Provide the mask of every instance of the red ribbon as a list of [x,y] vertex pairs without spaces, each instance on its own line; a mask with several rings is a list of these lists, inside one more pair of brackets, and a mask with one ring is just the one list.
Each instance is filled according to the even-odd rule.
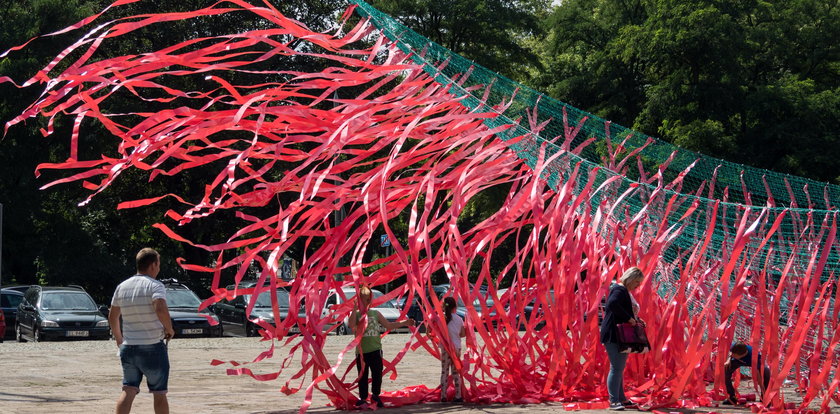
[[[610,283],[628,267],[637,264],[648,277],[636,294],[652,347],[649,353],[630,356],[625,378],[627,394],[646,408],[709,406],[722,397],[723,366],[733,339],[746,339],[771,367],[770,388],[755,410],[770,406],[803,412],[816,400],[825,413],[840,384],[828,374],[837,370],[839,304],[830,300],[837,279],[820,280],[831,252],[837,253],[836,217],[817,223],[807,212],[735,205],[679,192],[687,170],[668,180],[664,171],[674,155],[655,171],[646,171],[637,149],[605,139],[604,165],[595,167],[575,155],[598,140],[579,136],[584,121],[570,124],[564,112],[562,140],[555,146],[538,136],[547,125],[536,108],[527,109],[528,132],[509,138],[524,125],[501,114],[516,101],[508,96],[489,103],[493,85],[474,84],[468,72],[452,80],[430,77],[422,65],[422,52],[405,53],[363,19],[345,32],[317,33],[277,12],[270,4],[233,0],[191,12],[149,14],[109,20],[69,47],[23,85],[41,84],[43,95],[6,127],[40,115],[49,121],[44,133],[52,135],[54,117],[73,117],[68,161],[42,164],[37,169],[75,170],[43,187],[79,181],[94,196],[114,183],[125,170],[138,169],[152,180],[165,180],[197,167],[212,172],[198,194],[166,194],[120,203],[118,208],[141,208],[171,196],[188,207],[165,215],[178,226],[231,209],[242,227],[224,240],[190,240],[169,223],[153,225],[169,237],[218,254],[214,264],[180,263],[186,270],[213,273],[213,294],[201,307],[243,294],[251,294],[248,313],[260,292],[271,292],[275,324],[254,320],[269,348],[249,362],[213,360],[212,365],[231,365],[227,373],[263,380],[286,379],[281,392],[307,394],[301,411],[308,409],[315,391],[323,392],[337,408],[353,408],[358,377],[350,364],[342,374],[339,367],[353,358],[360,338],[352,336],[338,355],[324,354],[325,337],[354,309],[353,301],[321,313],[328,296],[343,287],[400,283],[380,301],[407,295],[403,318],[416,297],[428,333],[411,332],[403,346],[385,350],[385,372],[395,378],[407,351],[452,352],[440,299],[431,292],[431,278],[446,276],[454,296],[465,303],[467,335],[458,368],[465,382],[464,399],[478,403],[564,403],[565,410],[607,409],[605,378],[610,365],[599,339],[599,307]],[[260,30],[195,39],[132,55],[101,58],[97,52],[106,38],[135,35],[142,28],[165,30],[169,21],[247,12],[267,23]],[[88,123],[96,121],[112,134],[112,150],[96,159],[78,160]],[[435,401],[441,391],[420,385],[383,393],[385,404],[395,406]],[[308,74],[264,65],[292,55],[319,60],[324,69]],[[306,253],[291,284],[278,278],[281,258],[294,245]],[[805,394],[803,404],[791,407],[780,391],[786,378],[794,378]],[[139,107],[121,114],[106,112],[117,90],[134,97]],[[231,282],[239,284],[252,264],[259,268],[258,287],[226,289]],[[290,315],[281,321],[275,289],[290,288]],[[282,355],[274,372],[256,372],[247,365]],[[263,75],[265,83],[235,84],[233,74]],[[487,103],[473,112],[462,105],[465,92]],[[391,241],[393,252],[387,258],[375,246],[383,233]],[[784,246],[776,244],[784,222],[796,228]],[[199,90],[183,91],[169,81],[186,78]],[[61,32],[87,27],[102,16],[102,12]],[[674,240],[693,233],[693,246],[676,246]],[[633,163],[640,169],[638,182],[625,177]],[[669,249],[676,250],[677,261],[663,261]],[[346,217],[336,224],[333,216],[341,209]],[[560,177],[551,189],[546,177]],[[710,195],[717,182],[710,176]]]

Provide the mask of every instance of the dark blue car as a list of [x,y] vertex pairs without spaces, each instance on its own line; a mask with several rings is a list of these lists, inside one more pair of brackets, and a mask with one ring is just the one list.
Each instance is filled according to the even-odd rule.
[[[174,279],[161,279],[166,288],[166,301],[176,338],[193,337],[221,337],[223,333],[223,328],[218,316],[208,309],[198,311],[201,301],[196,294],[185,285]],[[217,323],[211,326],[210,318]]]
[[101,314],[100,309],[89,295],[81,288],[76,286],[60,287],[52,287],[32,286],[25,292],[23,300],[19,303],[15,331],[17,340],[21,342],[28,340],[38,342],[46,340],[67,339],[108,339],[110,335],[110,329],[107,319]]
[[6,328],[2,335],[5,338],[14,338],[15,326],[17,318],[17,313],[18,307],[23,298],[23,293],[17,290],[4,288],[0,290],[0,306],[5,316]]

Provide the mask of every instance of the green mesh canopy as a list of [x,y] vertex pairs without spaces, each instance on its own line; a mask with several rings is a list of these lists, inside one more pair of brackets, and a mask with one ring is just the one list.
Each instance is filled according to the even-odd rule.
[[[681,207],[669,216],[659,218],[674,224],[692,203],[701,203],[693,217],[694,223],[675,240],[663,259],[670,264],[677,261],[680,249],[689,249],[705,235],[713,204],[719,203],[712,244],[720,251],[727,249],[727,232],[731,233],[736,215],[748,209],[758,217],[762,209],[769,224],[783,211],[787,211],[778,231],[764,248],[783,246],[812,225],[818,226],[837,213],[836,203],[840,198],[840,186],[747,166],[703,155],[621,126],[551,98],[479,65],[427,39],[364,2],[354,0],[360,14],[366,17],[416,63],[424,66],[426,72],[460,98],[463,104],[474,111],[497,112],[499,116],[486,121],[489,127],[517,125],[498,136],[504,140],[527,135],[534,139],[512,146],[530,167],[536,166],[541,146],[545,147],[546,157],[594,140],[579,152],[562,154],[548,169],[545,177],[553,188],[568,175],[570,165],[580,164],[582,169],[597,172],[600,183],[618,174],[620,185],[608,192],[600,192],[599,196],[615,197],[632,186],[647,186],[654,192],[654,185],[640,178],[654,176],[659,169],[666,182],[684,173],[681,188],[665,190],[668,195],[679,195]],[[603,161],[608,143],[614,147],[622,143],[628,154],[636,150],[639,163],[627,165],[623,172],[610,170]],[[624,205],[616,209],[618,222],[639,212],[643,204],[637,195],[621,200]],[[784,253],[800,255],[804,267],[814,252],[804,247]],[[569,127],[580,128],[568,148],[560,148]],[[831,252],[826,272],[835,271],[840,264],[836,249]],[[773,254],[778,266],[783,266],[787,254]],[[543,123],[545,127],[535,132],[529,126]],[[592,199],[591,208],[599,205],[600,199]],[[821,235],[814,234],[811,241],[819,242]],[[820,279],[827,280],[828,272]]]

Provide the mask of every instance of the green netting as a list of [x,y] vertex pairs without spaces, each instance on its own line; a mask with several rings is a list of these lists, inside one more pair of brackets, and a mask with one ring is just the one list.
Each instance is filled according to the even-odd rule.
[[[655,189],[634,164],[618,172],[606,168],[602,159],[608,140],[614,146],[622,142],[628,152],[639,149],[638,156],[648,177],[661,170],[666,182],[685,172],[682,187],[664,191],[667,196],[679,195],[678,208],[667,217],[655,217],[658,211],[648,210],[655,222],[662,219],[673,225],[694,202],[702,205],[691,218],[692,222],[667,251],[662,261],[673,264],[670,277],[679,277],[678,263],[680,251],[690,249],[706,235],[714,204],[719,204],[712,240],[717,255],[708,259],[719,261],[728,248],[738,216],[746,211],[755,219],[763,210],[763,226],[769,226],[783,211],[787,215],[770,243],[759,250],[758,239],[747,248],[756,249],[760,259],[755,261],[761,268],[769,261],[772,267],[781,269],[792,254],[796,257],[798,267],[804,268],[812,257],[819,254],[819,246],[826,235],[818,233],[821,223],[832,218],[838,211],[834,206],[840,198],[840,186],[751,167],[702,155],[615,124],[541,94],[458,55],[420,35],[362,1],[353,0],[359,7],[360,14],[366,17],[416,63],[422,65],[427,73],[462,99],[464,105],[476,111],[496,112],[501,115],[485,122],[491,127],[514,124],[518,125],[499,136],[505,140],[530,134],[534,140],[513,146],[519,156],[531,167],[536,166],[541,146],[546,146],[547,156],[562,150],[558,144],[564,142],[565,126],[580,127],[569,148],[573,148],[589,139],[595,139],[578,154],[564,154],[548,169],[547,180],[555,188],[557,181],[567,178],[571,166],[579,162],[585,172],[597,171],[599,184],[614,176],[620,176],[618,183],[591,200],[591,207],[597,207],[604,197],[617,197],[632,186],[647,188],[647,194],[653,193]],[[638,213],[642,209],[645,190],[623,200],[614,220],[618,222]],[[832,249],[825,272],[819,277],[824,281],[840,267],[839,249]],[[547,122],[541,131],[531,131],[529,125]],[[791,239],[807,245],[790,247]],[[510,103],[501,113],[493,108]],[[537,116],[534,123],[527,120],[535,112]],[[587,174],[581,174],[579,178],[581,187]],[[670,164],[661,168],[670,158]]]
[[[540,122],[551,119],[546,128],[540,132],[540,138],[550,141],[564,133],[562,120],[565,112],[569,124],[574,125],[585,119],[579,134],[572,147],[591,137],[602,140],[609,136],[614,143],[627,139],[626,146],[632,149],[640,147],[651,141],[640,153],[648,168],[654,170],[675,153],[674,159],[664,173],[678,174],[695,163],[685,180],[684,192],[691,193],[716,175],[717,185],[710,198],[723,199],[723,190],[728,187],[728,201],[741,204],[747,201],[742,186],[751,197],[751,205],[763,206],[771,197],[775,206],[786,207],[821,208],[836,210],[835,204],[840,197],[840,186],[734,163],[706,156],[612,123],[596,116],[553,99],[492,71],[456,54],[420,35],[362,1],[355,1],[363,15],[367,17],[405,52],[415,53],[414,62],[427,65],[427,72],[444,84],[450,84],[454,78],[469,71],[470,75],[462,86],[493,85],[486,101],[481,100],[482,89],[463,102],[469,107],[477,108],[484,104],[493,106],[515,95],[515,103],[502,113],[509,120],[526,119],[526,111],[537,108]],[[602,163],[596,146],[590,146],[580,155],[597,164]]]

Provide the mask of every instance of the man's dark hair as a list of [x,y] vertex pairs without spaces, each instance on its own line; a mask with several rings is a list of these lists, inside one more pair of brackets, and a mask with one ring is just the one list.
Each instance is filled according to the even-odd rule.
[[147,270],[150,266],[158,261],[160,257],[159,253],[155,250],[151,248],[143,248],[137,253],[136,258],[136,268],[138,272],[142,272]]
[[744,343],[739,341],[739,342],[734,343],[731,348],[731,353],[738,355],[746,354],[747,350],[747,345]]

